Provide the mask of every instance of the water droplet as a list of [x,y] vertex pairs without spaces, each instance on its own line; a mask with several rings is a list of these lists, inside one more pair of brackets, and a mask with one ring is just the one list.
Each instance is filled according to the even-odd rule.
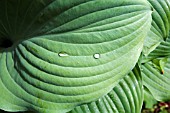
[[58,55],[61,57],[63,57],[70,56],[68,54],[64,52],[60,52]]
[[96,59],[99,59],[100,58],[100,54],[98,53],[97,53],[92,56]]

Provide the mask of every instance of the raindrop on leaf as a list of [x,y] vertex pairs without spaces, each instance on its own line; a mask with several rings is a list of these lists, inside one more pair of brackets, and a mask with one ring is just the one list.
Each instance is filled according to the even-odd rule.
[[68,54],[64,52],[60,52],[58,55],[61,57],[63,57],[70,56]]
[[97,53],[92,56],[96,59],[99,59],[100,58],[100,54],[98,53]]

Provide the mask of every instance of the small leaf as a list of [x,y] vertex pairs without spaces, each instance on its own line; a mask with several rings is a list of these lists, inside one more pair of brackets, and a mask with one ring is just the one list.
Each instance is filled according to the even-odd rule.
[[168,58],[164,58],[159,61],[159,62],[162,73],[163,75],[164,73],[164,68],[168,60]]

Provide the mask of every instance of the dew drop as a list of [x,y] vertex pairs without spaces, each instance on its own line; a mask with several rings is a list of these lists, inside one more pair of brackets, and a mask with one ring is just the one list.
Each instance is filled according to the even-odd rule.
[[60,52],[58,55],[61,57],[65,57],[70,56],[68,54],[64,52]]
[[92,56],[96,59],[99,59],[100,58],[100,54],[98,53],[97,53]]

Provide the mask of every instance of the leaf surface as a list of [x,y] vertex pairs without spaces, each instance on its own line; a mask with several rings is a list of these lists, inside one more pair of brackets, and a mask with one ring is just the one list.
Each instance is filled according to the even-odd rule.
[[169,35],[170,25],[170,1],[168,0],[148,0],[148,1],[152,7],[153,9],[152,18],[153,18],[152,22],[152,26],[150,30],[146,39],[145,40],[144,45],[143,52],[146,56],[150,54],[149,53],[153,51],[162,41],[167,39]]
[[0,40],[7,39],[13,41],[14,45],[10,48],[1,51],[0,66],[0,91],[3,92],[0,103],[0,108],[9,111],[33,110],[37,112],[44,113],[66,112],[81,104],[95,101],[112,90],[112,89],[127,73],[133,69],[138,59],[143,47],[143,42],[151,26],[151,9],[146,0],[140,0],[136,1],[132,0],[122,0],[118,1],[110,0],[70,0],[66,1],[60,0],[32,0],[34,1],[26,0],[0,0],[0,36]]
[[139,67],[137,65],[132,71],[121,80],[117,86],[113,88],[113,90],[103,97],[96,101],[88,104],[82,105],[77,107],[68,113],[140,113],[143,102],[143,88],[142,79]]
[[154,97],[156,100],[161,101],[169,101],[170,99],[170,91],[169,86],[170,88],[170,81],[169,83],[170,77],[169,75],[170,71],[170,59],[168,56],[167,62],[164,68],[163,73],[159,70],[153,66],[152,62],[146,63],[142,66],[143,72],[142,70],[142,75],[144,79],[144,85],[149,89],[151,93]]

